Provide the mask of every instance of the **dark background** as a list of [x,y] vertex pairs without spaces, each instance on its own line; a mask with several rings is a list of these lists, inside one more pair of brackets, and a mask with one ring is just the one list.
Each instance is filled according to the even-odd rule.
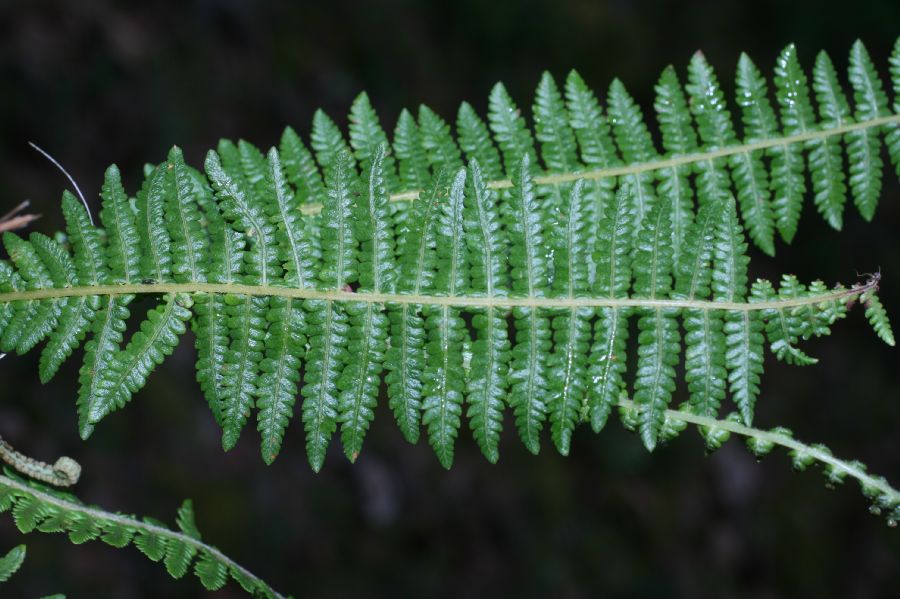
[[[192,345],[187,339],[128,408],[109,417],[86,444],[77,438],[74,403],[78,358],[45,387],[37,383],[37,352],[0,361],[0,433],[29,454],[51,460],[65,452],[85,465],[77,492],[86,502],[172,521],[182,497],[193,497],[204,537],[283,591],[310,597],[354,596],[861,597],[895,596],[900,580],[900,533],[869,514],[855,485],[829,492],[818,473],[794,474],[780,452],[760,464],[735,441],[710,458],[693,430],[651,456],[614,422],[599,437],[579,428],[570,458],[561,459],[547,439],[539,458],[526,454],[507,420],[500,464],[489,466],[464,431],[453,471],[443,472],[426,443],[408,447],[382,406],[357,465],[348,465],[336,444],[319,476],[307,468],[299,419],[291,422],[282,454],[271,468],[263,465],[253,424],[233,452],[222,454],[217,430],[194,381]],[[109,1],[15,2],[0,0],[0,213],[27,197],[45,217],[32,227],[47,233],[61,226],[58,199],[66,181],[25,143],[32,139],[54,154],[76,178],[95,206],[103,169],[118,162],[131,191],[138,184],[142,163],[162,160],[170,144],[180,144],[195,165],[220,136],[243,137],[267,148],[290,123],[306,137],[313,110],[321,106],[341,123],[354,95],[366,89],[390,132],[400,108],[425,102],[450,119],[463,99],[484,113],[489,86],[501,79],[526,112],[541,72],[548,68],[560,81],[573,66],[600,92],[618,75],[649,112],[656,76],[670,61],[682,70],[695,49],[702,48],[733,99],[733,71],[740,51],[746,50],[767,73],[784,44],[794,40],[808,69],[819,49],[828,49],[843,74],[852,40],[863,38],[882,74],[900,22],[900,2],[824,2],[589,2],[413,1],[298,3],[223,1],[119,3]],[[900,484],[900,453],[897,354],[876,340],[857,309],[828,338],[806,344],[821,363],[802,369],[768,360],[756,422],[761,426],[788,425],[803,439],[825,442],[840,456],[859,458]],[[854,283],[858,273],[882,268],[884,304],[900,318],[900,193],[895,175],[889,171],[875,223],[867,224],[849,207],[843,234],[829,230],[808,203],[793,247],[778,245],[778,261],[753,253],[752,276],[797,272],[803,280]],[[30,535],[25,567],[0,590],[2,597],[29,597],[64,591],[71,597],[205,597],[196,579],[174,581],[132,549],[116,550],[96,542],[74,548],[62,535]],[[6,514],[0,521],[0,551],[22,541]],[[239,596],[231,584],[214,597]]]

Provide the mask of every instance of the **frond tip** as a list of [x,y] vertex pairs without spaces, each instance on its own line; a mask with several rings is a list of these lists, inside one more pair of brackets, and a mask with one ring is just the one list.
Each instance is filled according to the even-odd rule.
[[[886,479],[868,473],[865,465],[857,461],[845,460],[835,457],[828,448],[820,444],[806,444],[796,440],[790,430],[782,427],[765,430],[749,427],[741,423],[741,417],[736,413],[731,413],[724,419],[717,419],[699,414],[689,405],[676,410],[665,410],[663,429],[676,434],[690,424],[697,426],[706,440],[708,450],[713,451],[719,449],[733,434],[743,437],[749,450],[758,458],[764,457],[778,445],[787,450],[795,470],[802,471],[817,463],[822,469],[828,485],[839,485],[849,478],[857,481],[863,494],[870,503],[870,512],[877,515],[884,515],[889,526],[894,528],[900,520],[900,492],[889,484]],[[624,423],[635,422],[638,417],[639,406],[633,401],[623,397],[619,399],[618,406]]]

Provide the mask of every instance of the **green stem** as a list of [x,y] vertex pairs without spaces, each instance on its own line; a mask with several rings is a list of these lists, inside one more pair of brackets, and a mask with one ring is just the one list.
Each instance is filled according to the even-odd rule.
[[[861,486],[876,489],[883,497],[888,498],[893,505],[900,504],[900,492],[892,487],[884,478],[871,475],[855,461],[848,461],[835,457],[819,445],[810,445],[803,443],[784,433],[753,428],[731,420],[721,420],[711,417],[696,414],[687,411],[667,409],[665,413],[667,418],[684,421],[701,427],[722,429],[742,436],[777,445],[809,456],[822,463],[859,481]],[[639,408],[632,400],[620,399],[618,403],[619,407],[631,410]]]
[[178,283],[122,284],[38,289],[0,293],[0,305],[11,302],[82,296],[110,296],[138,294],[198,293],[255,296],[271,296],[340,302],[412,304],[435,306],[470,307],[520,307],[569,309],[580,307],[592,307],[719,310],[748,312],[772,309],[778,310],[835,301],[847,300],[877,289],[877,280],[873,279],[864,284],[816,295],[755,302],[733,302],[705,300],[595,297],[567,298],[480,296],[433,296],[417,294],[394,294],[283,287],[278,286],[223,283]]
[[[900,124],[900,114],[897,114],[807,132],[794,135],[761,140],[755,142],[723,147],[712,150],[622,166],[589,170],[580,172],[567,172],[535,177],[535,183],[539,185],[559,184],[580,179],[591,180],[637,174],[709,161],[724,157],[831,137],[838,136],[855,131]],[[390,201],[398,201],[415,200],[420,196],[421,190],[411,190],[390,195]],[[493,189],[503,189],[513,187],[510,180],[490,181],[487,186]],[[301,207],[304,214],[315,214],[320,212],[322,208],[321,204],[308,204]]]

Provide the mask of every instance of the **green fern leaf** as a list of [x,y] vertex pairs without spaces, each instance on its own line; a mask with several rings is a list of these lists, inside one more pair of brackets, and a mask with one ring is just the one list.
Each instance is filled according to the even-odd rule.
[[[345,309],[331,301],[310,300],[305,305],[310,325],[308,336],[307,366],[305,382],[302,392],[305,399],[302,405],[303,419],[307,436],[307,454],[314,471],[319,471],[324,461],[328,443],[336,428],[339,402],[337,380],[349,358],[347,347],[348,339],[348,319]],[[327,197],[322,211],[322,267],[319,274],[319,281],[329,288],[340,289],[355,281],[358,274],[357,245],[352,228],[353,198],[357,185],[355,168],[347,151],[338,155],[330,175]]]
[[[421,314],[421,306],[405,303],[389,307],[390,331],[390,342],[385,359],[386,379],[389,403],[404,437],[411,443],[417,443],[420,433],[419,429],[421,414],[422,380],[424,369],[425,324]],[[435,179],[423,197],[413,205],[411,217],[398,226],[398,239],[397,250],[399,273],[397,284],[397,292],[418,295],[430,290],[434,276],[436,257],[435,252],[435,223],[441,194],[445,193],[445,179],[443,171]]]
[[[724,328],[726,349],[725,364],[728,370],[729,387],[744,423],[749,426],[752,421],[756,398],[759,392],[759,383],[763,368],[763,324],[755,312],[745,311],[730,311],[726,313]],[[749,260],[745,254],[747,247],[737,218],[733,201],[727,201],[715,235],[712,280],[713,297],[716,301],[731,302],[744,301],[747,293],[747,267]]]
[[135,534],[134,528],[115,522],[109,522],[102,525],[103,532],[100,538],[104,542],[109,545],[116,548],[122,548],[128,546],[131,542]]
[[206,271],[209,260],[209,251],[207,235],[201,226],[201,215],[198,202],[194,196],[196,191],[192,177],[185,164],[181,150],[177,147],[173,147],[168,158],[166,180],[166,195],[164,211],[167,228],[174,250],[172,254],[172,275],[176,282],[204,282],[206,278]]
[[868,292],[859,299],[866,306],[865,315],[877,335],[886,343],[891,346],[895,346],[895,339],[886,311],[877,295],[873,292]]
[[[153,531],[141,528],[138,532],[134,539],[135,546],[151,561],[158,562],[162,560],[166,553],[166,539]],[[150,518],[145,518],[144,521],[152,526],[157,526],[161,528],[162,524]]]
[[[658,307],[645,309],[639,313],[638,361],[634,389],[634,400],[639,409],[640,433],[644,444],[650,452],[656,447],[665,418],[665,411],[675,387],[674,368],[678,361],[680,338],[674,311]],[[669,199],[661,199],[647,215],[637,238],[633,265],[635,297],[665,298],[671,290],[674,261],[674,251],[672,246],[673,228],[671,220],[671,205]]]
[[[539,435],[546,415],[547,379],[547,361],[552,342],[549,318],[537,307],[516,307],[513,311],[516,340],[512,347],[509,375],[510,385],[509,403],[513,410],[520,437],[528,450],[536,455],[539,450]],[[513,178],[514,185],[510,199],[510,208],[506,225],[510,248],[509,258],[512,282],[511,289],[514,296],[533,298],[544,296],[549,286],[549,250],[544,243],[544,230],[543,213],[536,200],[530,153],[522,154],[519,167]]]
[[8,551],[0,560],[0,582],[6,582],[21,566],[25,559],[27,551],[25,544],[21,544]]
[[166,181],[166,167],[157,166],[138,194],[136,202],[136,219],[141,247],[140,271],[145,277],[160,282],[171,281],[171,240],[165,225]]
[[488,181],[503,178],[503,173],[500,155],[493,143],[487,126],[468,102],[462,102],[459,109],[456,125],[459,137],[459,144],[470,164],[474,161],[478,161],[483,177]]
[[[850,187],[854,197],[854,201],[864,219],[869,221],[873,218],[879,196],[881,192],[883,163],[881,157],[881,145],[878,129],[863,129],[849,133],[847,150],[850,163]],[[855,110],[855,120],[860,121],[870,120],[889,114],[887,97],[870,57],[864,45],[858,39],[851,49],[848,73],[850,82],[854,90]]]
[[562,171],[573,170],[579,167],[576,141],[573,130],[569,124],[564,103],[557,84],[550,73],[544,71],[536,92],[535,104],[533,110],[535,117],[535,134],[537,141],[541,142],[541,154],[548,171]]
[[[271,298],[266,318],[268,324],[264,342],[265,346],[264,356],[260,363],[260,373],[256,388],[258,415],[258,429],[262,436],[262,453],[264,461],[271,463],[279,452],[285,429],[291,416],[298,387],[300,362],[305,352],[305,314],[299,301],[279,297]],[[299,209],[299,199],[288,190],[278,152],[273,147],[268,154],[267,187],[270,191],[269,216],[272,226],[276,227],[275,236],[278,246],[278,259],[283,268],[285,282],[292,287],[312,287],[314,283],[315,254],[306,235]]]
[[[372,167],[372,163],[380,146],[390,147],[387,136],[381,126],[376,112],[373,107],[367,94],[363,92],[356,97],[351,106],[349,118],[349,131],[350,143],[361,170],[368,172]],[[382,168],[387,188],[392,190],[398,188],[397,172],[395,160],[389,153],[385,153]]]
[[[568,455],[571,442],[571,436],[587,396],[588,378],[588,349],[590,344],[591,322],[594,312],[590,307],[570,308],[553,317],[551,327],[553,331],[554,350],[548,361],[548,407],[552,440],[561,454]],[[589,211],[587,195],[583,191],[583,181],[578,180],[571,190],[565,217],[565,226],[554,241],[555,277],[553,283],[554,296],[569,298],[589,296],[588,270],[586,256]]]
[[52,507],[35,499],[34,497],[26,496],[18,499],[11,509],[15,524],[21,533],[26,534],[32,532],[41,522],[55,511]]
[[[225,297],[225,310],[230,341],[229,349],[225,354],[221,418],[223,425],[222,445],[225,450],[233,448],[254,404],[263,353],[261,349],[264,341],[269,300],[264,297],[229,295]],[[216,152],[209,152],[206,162],[206,170],[216,192],[224,216],[231,226],[248,232],[248,249],[242,254],[246,272],[243,281],[249,284],[265,284],[278,278],[281,273],[275,229],[269,222],[259,202],[245,192],[239,182],[224,171]]]
[[240,138],[237,145],[241,176],[235,176],[235,178],[242,182],[245,191],[260,194],[265,193],[266,188],[265,183],[267,168],[266,160],[261,151],[254,145]]
[[[762,317],[766,322],[766,336],[770,344],[771,349],[778,359],[790,364],[803,365],[816,364],[818,360],[809,356],[804,352],[795,346],[798,340],[802,326],[799,316],[793,311],[789,309],[769,309],[762,312]],[[770,282],[761,279],[754,282],[751,289],[751,301],[772,301],[778,297]]]
[[[222,425],[222,408],[225,400],[224,379],[225,364],[229,343],[225,298],[218,294],[195,294],[194,317],[192,327],[196,337],[197,361],[197,379],[218,425]],[[219,250],[212,253],[208,276],[211,282],[226,284],[236,282],[243,259],[244,238],[227,225],[217,206],[208,206],[204,215],[207,219],[211,246]]]
[[603,168],[613,166],[619,162],[609,125],[603,114],[596,97],[578,73],[573,69],[566,78],[565,92],[569,123],[575,133],[579,146],[581,161],[590,168]]
[[201,540],[201,535],[196,524],[192,500],[186,498],[182,503],[177,512],[176,523],[179,529],[188,536],[197,540]]
[[[565,86],[565,95],[569,122],[575,134],[578,145],[581,162],[589,168],[596,169],[608,168],[620,163],[608,124],[594,95],[577,72],[573,70],[568,75]],[[586,192],[591,197],[592,215],[589,225],[591,229],[589,237],[587,255],[590,280],[592,284],[596,276],[596,266],[594,262],[595,241],[597,237],[596,227],[607,205],[614,202],[615,177],[595,178],[586,185]]]
[[[833,228],[840,230],[843,222],[842,218],[846,195],[846,187],[839,140],[832,138],[826,138],[817,142],[811,142],[811,150],[809,156],[810,168],[814,174],[812,181],[815,194],[814,200],[820,213]],[[834,67],[828,55],[823,50],[817,57],[813,73],[813,88],[815,92],[823,127],[840,127],[850,122],[848,103],[841,87]]]
[[[387,345],[388,321],[383,305],[367,302],[359,304],[348,303],[349,326],[348,353],[355,358],[347,363],[337,383],[341,391],[338,407],[342,441],[347,458],[354,462],[361,450],[364,437],[373,418]],[[386,148],[383,144],[376,151],[364,176],[366,190],[359,195],[355,208],[356,220],[355,236],[360,245],[359,258],[359,291],[377,294],[393,292],[394,288],[394,272],[388,267],[394,261],[394,235],[389,217],[385,171]]]
[[265,462],[270,465],[278,455],[285,430],[292,415],[300,377],[300,362],[304,355],[306,339],[304,333],[306,326],[305,314],[299,302],[285,298],[272,298],[267,316],[268,327],[265,339],[265,352],[260,364],[261,372],[257,386],[258,428],[262,438],[261,452]]
[[511,173],[518,169],[523,155],[528,154],[531,166],[536,166],[533,137],[520,111],[502,83],[498,83],[492,89],[489,96],[488,121],[495,141],[501,152],[506,172]]
[[[895,43],[893,51],[890,57],[890,70],[894,99],[893,109],[895,114],[900,114],[900,36]],[[899,178],[900,176],[900,125],[895,124],[887,128],[886,143],[891,159]]]
[[[472,323],[476,338],[472,347],[473,354],[482,357],[471,363],[466,389],[468,408],[467,413],[476,443],[489,461],[495,463],[499,458],[499,444],[503,417],[504,399],[507,395],[510,347],[507,329],[508,311],[492,306],[488,306],[474,313]],[[487,188],[479,161],[473,157],[469,165],[467,181],[468,186],[463,216],[470,276],[470,293],[489,298],[507,294],[508,284],[504,250],[505,244],[495,194]]]
[[250,182],[246,180],[242,157],[237,144],[227,139],[220,139],[215,150],[219,156],[223,170],[233,179],[241,182],[245,187],[250,188]]
[[[813,109],[810,100],[806,75],[799,63],[795,46],[791,43],[782,51],[776,62],[774,82],[784,131],[787,135],[797,135],[811,130],[814,122]],[[776,163],[773,183],[776,190],[774,209],[778,229],[784,240],[790,242],[796,233],[806,187],[803,175],[803,160],[800,145],[782,147],[776,155]]]
[[[725,368],[725,338],[723,334],[723,314],[718,310],[691,309],[684,312],[685,344],[685,377],[690,394],[690,406],[695,413],[715,417],[726,395],[725,386],[727,375]],[[676,265],[676,280],[674,297],[689,299],[708,299],[711,292],[711,275],[710,266],[713,256],[716,229],[723,216],[724,202],[720,200],[711,202],[702,207],[687,236],[683,251]]]
[[82,544],[100,537],[101,529],[98,522],[91,518],[81,515],[77,515],[70,520],[68,528],[68,534],[70,542],[74,544]]
[[[698,144],[687,103],[676,73],[673,67],[669,66],[663,72],[656,86],[656,99],[654,105],[662,136],[663,147],[670,155],[687,154],[697,151]],[[673,242],[676,259],[680,254],[680,249],[693,215],[693,195],[688,178],[690,174],[690,168],[686,166],[677,166],[660,172],[659,194],[672,198],[673,211],[672,218],[674,230]]]
[[191,317],[192,298],[186,294],[165,296],[165,303],[149,311],[146,319],[121,353],[115,355],[109,365],[109,372],[104,375],[113,393],[101,397],[88,407],[88,419],[91,424],[95,424],[112,411],[123,407],[130,399],[132,394],[143,387],[151,371],[174,351],[180,336],[186,331],[185,324]]
[[400,185],[405,188],[420,189],[426,189],[430,180],[429,165],[419,129],[414,117],[408,110],[403,109],[400,114],[395,128],[393,148],[399,163],[399,175]]
[[[60,245],[45,235],[38,233],[31,233],[28,242],[12,237],[7,242],[7,248],[18,255],[19,263],[30,269],[34,276],[30,282],[36,290],[51,286],[69,287],[74,283],[75,268],[70,257]],[[65,302],[58,300],[44,300],[37,305],[32,321],[26,324],[22,331],[22,335],[15,347],[17,352],[26,353],[47,335],[52,339],[59,328],[58,322]],[[37,262],[30,265],[22,263],[26,261],[31,262],[36,258]],[[9,244],[14,244],[19,247],[13,247]]]
[[[466,331],[459,310],[445,305],[426,308],[426,332],[424,381],[422,405],[423,411],[422,423],[427,427],[429,440],[442,466],[448,469],[452,466],[455,440],[460,427],[464,388],[464,378],[462,358],[462,344]],[[437,269],[434,281],[435,295],[453,297],[466,288],[468,276],[463,233],[463,202],[466,171],[461,169],[452,183],[448,200],[442,203],[437,218]]]
[[[640,109],[619,79],[614,79],[610,85],[608,97],[608,113],[616,143],[625,162],[630,163],[643,163],[653,161],[658,155]],[[645,172],[633,175],[629,178],[633,187],[633,195],[638,215],[638,221],[640,224],[656,202],[653,190],[653,175]]]
[[[582,419],[589,419],[593,430],[598,433],[605,424],[612,409],[625,389],[626,347],[628,332],[627,318],[630,310],[616,307],[598,308],[599,317],[595,325],[593,344],[590,351],[589,376],[596,382],[582,410]],[[626,297],[631,283],[631,265],[632,243],[637,222],[637,210],[634,204],[631,184],[625,184],[619,189],[614,202],[607,203],[600,222],[594,260],[598,275],[594,283],[594,295],[613,299]]]
[[[701,140],[706,147],[712,150],[736,144],[736,138],[731,123],[731,116],[725,104],[725,99],[713,69],[706,61],[702,53],[698,52],[693,55],[688,67],[688,81],[686,89],[690,96],[690,105],[692,113],[696,119]],[[727,161],[722,158],[697,162],[698,175],[697,186],[700,206],[726,196],[730,187],[727,165]]]
[[121,181],[121,176],[117,167],[113,164],[106,171],[101,194],[103,200],[100,219],[106,231],[108,242],[108,252],[111,280],[116,283],[131,283],[140,280],[140,239],[138,235],[134,212],[131,207]]
[[201,551],[199,557],[195,564],[195,572],[204,588],[210,591],[218,590],[225,586],[228,580],[228,567],[207,551]]
[[[56,325],[61,309],[59,301],[52,299],[29,301],[18,307],[0,342],[0,349],[6,352],[15,350],[19,354],[26,353],[51,332]],[[43,289],[53,287],[53,282],[50,274],[32,244],[11,232],[4,232],[3,242],[13,262],[18,269],[25,289]]]
[[[321,110],[314,112],[310,142],[318,162],[327,181],[331,171],[340,155],[344,153],[350,154],[351,148],[344,139],[340,130],[331,118]],[[355,168],[355,163],[350,157],[348,167]]]
[[126,306],[134,298],[133,294],[123,296],[111,296],[105,300],[92,326],[92,338],[85,346],[85,359],[79,374],[80,389],[77,403],[79,418],[79,433],[84,440],[92,433],[94,427],[91,423],[91,414],[98,411],[97,406],[110,405],[118,389],[112,387],[111,368],[115,360],[116,353],[119,349],[130,313]]
[[286,178],[294,190],[296,201],[302,204],[320,201],[324,193],[324,186],[321,175],[309,150],[294,129],[287,127],[284,131],[280,140],[279,151]]
[[[57,324],[48,334],[48,342],[42,351],[39,366],[39,375],[42,382],[50,380],[64,360],[68,357],[83,338],[99,304],[99,298],[87,296],[69,298],[59,303],[61,307]],[[79,283],[74,262],[69,254],[56,241],[36,232],[30,235],[29,240],[44,266],[46,267],[55,286],[60,287],[72,287]]]
[[424,149],[433,172],[438,172],[445,168],[449,172],[454,172],[463,166],[460,151],[450,132],[450,127],[440,116],[427,106],[421,104],[418,115],[418,122]]
[[165,552],[164,563],[167,571],[174,579],[178,579],[184,576],[187,572],[198,550],[193,546],[175,539],[168,539],[165,544]]
[[[736,89],[742,127],[734,121],[714,71],[700,53],[691,60],[684,88],[671,66],[659,78],[654,106],[662,143],[660,151],[640,109],[618,79],[609,87],[608,123],[593,91],[572,71],[561,94],[549,73],[539,84],[531,116],[522,113],[501,84],[491,92],[487,127],[468,103],[457,112],[458,141],[443,118],[421,106],[417,121],[404,111],[390,141],[365,94],[351,109],[349,144],[331,118],[317,112],[310,141],[319,166],[294,130],[284,130],[278,149],[265,154],[247,141],[221,140],[201,173],[187,165],[176,147],[161,166],[148,165],[138,197],[130,201],[113,166],[106,172],[98,229],[75,196],[63,194],[67,234],[6,239],[12,260],[0,262],[0,350],[25,352],[46,338],[39,375],[47,380],[87,336],[77,403],[80,433],[87,437],[99,417],[127,402],[190,323],[196,337],[198,382],[230,449],[255,408],[264,461],[275,459],[299,394],[310,462],[318,471],[339,422],[345,451],[354,459],[370,424],[382,378],[404,437],[417,441],[423,409],[428,435],[443,465],[451,464],[464,406],[475,441],[488,459],[495,462],[507,404],[530,451],[537,451],[545,419],[556,447],[566,453],[578,420],[600,431],[615,405],[651,448],[677,435],[688,421],[700,425],[711,448],[740,421],[713,421],[728,388],[746,423],[753,415],[766,339],[776,357],[799,365],[814,361],[797,347],[801,341],[826,334],[857,300],[865,304],[884,341],[893,340],[876,298],[877,277],[859,286],[830,288],[784,276],[779,289],[758,281],[748,295],[745,232],[763,252],[774,253],[775,229],[787,240],[795,234],[808,172],[818,210],[832,226],[840,226],[847,178],[865,217],[878,195],[882,166],[871,158],[884,136],[895,161],[898,124],[865,49],[858,43],[851,54],[852,114],[829,57],[820,53],[811,77],[816,109],[793,46],[783,52],[775,69],[781,124],[768,100],[768,83],[745,55],[738,63]],[[684,323],[685,373],[691,399],[685,412],[668,409],[680,350],[678,318]],[[625,398],[628,318],[637,315],[635,405]],[[131,301],[138,295],[153,295],[149,316],[122,346]],[[77,524],[56,512],[38,524],[69,530]],[[890,72],[897,88],[900,50],[895,50]],[[842,164],[840,142],[845,140],[853,167]],[[458,174],[448,197],[443,171]],[[752,448],[761,454],[768,445],[758,438]],[[365,167],[361,187],[355,164]]]

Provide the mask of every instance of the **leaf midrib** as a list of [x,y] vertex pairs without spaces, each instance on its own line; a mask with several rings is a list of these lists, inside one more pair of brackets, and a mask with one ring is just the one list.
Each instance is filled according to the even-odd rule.
[[416,304],[426,306],[452,306],[465,308],[496,307],[512,308],[516,307],[553,308],[591,307],[696,309],[752,312],[770,309],[780,309],[813,305],[823,302],[849,299],[877,289],[875,280],[865,284],[815,295],[795,297],[783,297],[774,300],[747,302],[675,299],[588,297],[561,298],[520,296],[516,297],[473,295],[434,295],[356,292],[339,289],[321,290],[305,288],[229,283],[188,283],[120,284],[25,290],[0,293],[0,305],[13,302],[84,296],[117,296],[138,294],[201,293],[228,295],[242,295],[316,300],[339,303]]
[[[537,176],[534,180],[536,185],[549,185],[574,181],[579,179],[592,180],[644,173],[707,161],[742,153],[798,144],[809,141],[843,135],[855,131],[873,129],[887,125],[900,125],[900,113],[883,117],[814,130],[787,136],[773,137],[756,141],[662,159],[658,159],[610,167]],[[418,199],[422,190],[410,190],[391,194],[388,201],[405,201]],[[507,179],[487,182],[487,187],[491,189],[506,189],[512,187],[512,182]],[[323,209],[321,204],[310,203],[301,207],[303,214],[317,214]]]

